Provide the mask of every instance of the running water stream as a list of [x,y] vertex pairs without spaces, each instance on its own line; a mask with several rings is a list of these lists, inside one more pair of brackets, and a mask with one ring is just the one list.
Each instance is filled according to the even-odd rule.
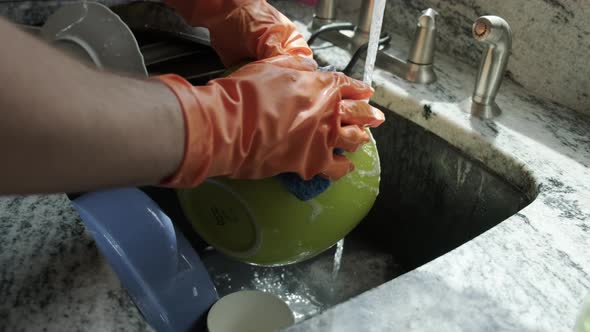
[[387,0],[376,0],[373,7],[372,18],[369,37],[369,43],[366,57],[364,70],[363,81],[368,84],[372,83],[373,72],[374,70],[376,58],[379,46],[379,41],[380,37],[386,1]]
[[[365,63],[363,81],[371,86],[379,44],[386,0],[376,0],[373,8],[371,25],[369,37],[369,43]],[[332,275],[333,280],[336,280],[341,266],[341,262],[344,245],[344,239],[341,239],[337,244],[337,249],[334,256],[334,259]]]

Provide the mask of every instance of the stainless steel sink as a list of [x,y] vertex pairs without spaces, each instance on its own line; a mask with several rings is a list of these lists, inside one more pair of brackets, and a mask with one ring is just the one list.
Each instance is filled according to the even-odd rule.
[[[406,119],[386,110],[387,121],[373,132],[378,144],[382,167],[380,196],[371,212],[359,229],[365,237],[380,244],[384,250],[394,253],[397,260],[406,268],[413,269],[465,243],[501,222],[531,203],[537,193],[527,192],[518,188],[488,169],[485,165],[467,156],[439,137]],[[532,182],[528,175],[523,172],[522,177]]]
[[[465,243],[511,216],[530,203],[536,194],[524,192],[493,173],[480,163],[471,159],[434,134],[388,110],[384,110],[387,118],[385,124],[373,131],[379,149],[382,165],[382,179],[379,197],[370,214],[343,242],[314,259],[290,266],[266,268],[249,265],[227,258],[204,243],[192,229],[179,208],[174,191],[157,188],[143,188],[167,212],[197,250],[211,274],[221,296],[242,289],[258,289],[275,293],[289,304],[295,313],[298,321],[304,320],[430,261]],[[164,52],[170,59],[153,60],[152,72],[157,73],[166,71],[199,78],[194,84],[202,83],[215,72],[220,73],[219,61],[210,59],[211,54],[201,49],[186,56],[170,57],[170,52]],[[160,54],[143,45],[152,54]],[[208,75],[199,75],[207,70]]]
[[[266,268],[248,265],[231,259],[210,248],[194,233],[177,205],[174,193],[161,189],[148,188],[144,189],[166,210],[199,251],[202,259],[209,270],[220,294],[224,295],[242,289],[257,289],[275,293],[290,305],[299,321],[308,318],[328,308],[375,287],[442,255],[479,235],[512,215],[530,203],[533,198],[491,172],[483,165],[472,160],[435,135],[387,110],[387,122],[373,132],[379,148],[382,162],[381,192],[371,212],[359,226],[344,240],[340,250],[337,246],[312,260],[291,266]],[[343,256],[338,262],[339,250]]]

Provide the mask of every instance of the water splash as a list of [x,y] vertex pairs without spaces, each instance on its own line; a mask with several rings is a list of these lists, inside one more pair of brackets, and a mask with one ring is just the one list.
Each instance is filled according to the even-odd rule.
[[331,307],[377,286],[404,272],[403,268],[397,264],[391,254],[374,248],[372,244],[361,241],[353,236],[346,239],[347,251],[343,250],[345,242],[342,241],[328,251],[314,258],[300,263],[279,267],[267,267],[248,265],[229,258],[214,250],[200,252],[201,258],[211,275],[220,297],[240,290],[254,289],[271,293],[277,296],[287,303],[293,312],[297,323],[310,318],[326,310]]
[[241,290],[250,289],[254,289],[265,292],[271,293],[277,296],[289,306],[293,313],[296,321],[300,321],[307,317],[315,315],[326,309],[314,296],[314,292],[305,285],[299,284],[300,276],[285,268],[275,268],[271,269],[258,269],[253,272],[250,285],[241,286]]
[[312,200],[308,201],[308,203],[311,207],[312,209],[311,214],[309,220],[310,222],[314,222],[317,218],[319,216],[320,216],[323,210],[323,205],[318,202],[314,200]]
[[332,279],[334,282],[337,278],[341,267],[342,256],[344,247],[344,239],[341,239],[341,240],[337,242],[337,247],[336,251],[334,255],[334,263],[332,273]]
[[[367,155],[369,160],[374,160],[373,164],[371,169],[364,170],[362,169],[357,169],[356,172],[359,176],[364,177],[371,177],[380,175],[381,169],[379,160],[379,156],[376,150],[374,150],[370,144],[366,144],[360,149]],[[376,144],[372,136],[373,144]]]

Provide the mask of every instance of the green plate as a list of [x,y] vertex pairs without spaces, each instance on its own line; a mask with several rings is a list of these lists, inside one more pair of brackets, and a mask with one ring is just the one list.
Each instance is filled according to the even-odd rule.
[[366,215],[374,203],[379,191],[380,169],[379,159],[374,140],[354,153],[345,154],[355,163],[356,170],[334,183],[325,191],[310,201],[301,201],[286,190],[276,178],[260,180],[234,180],[226,178],[209,179],[197,188],[178,191],[181,205],[195,230],[210,244],[223,253],[249,263],[261,265],[283,265],[298,262],[312,257],[329,248],[351,231]]

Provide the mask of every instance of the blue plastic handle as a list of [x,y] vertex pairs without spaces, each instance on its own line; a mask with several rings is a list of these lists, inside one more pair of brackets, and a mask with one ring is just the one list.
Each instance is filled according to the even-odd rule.
[[181,233],[177,232],[169,217],[147,195],[137,188],[124,188],[113,190],[89,193],[75,199],[73,203],[84,223],[94,238],[99,248],[150,325],[158,331],[193,331],[206,330],[206,313],[218,298],[214,285],[206,269],[195,251]]

